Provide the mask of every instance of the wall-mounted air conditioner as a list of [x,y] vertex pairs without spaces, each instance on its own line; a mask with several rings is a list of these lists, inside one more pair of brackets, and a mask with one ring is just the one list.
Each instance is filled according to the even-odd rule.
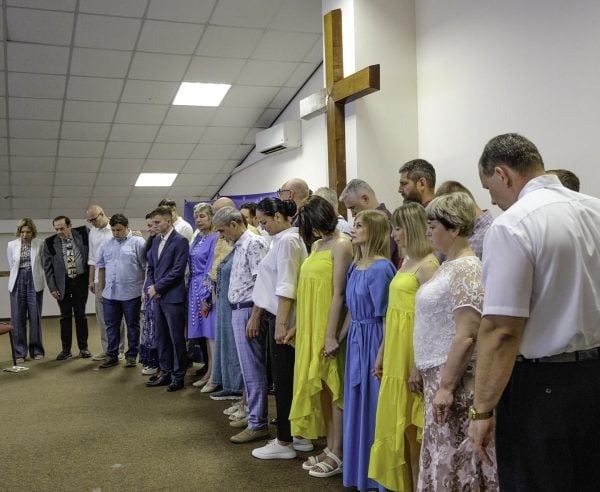
[[302,134],[301,120],[290,120],[278,124],[256,134],[255,138],[256,150],[261,153],[266,155],[275,153],[300,147],[302,143],[301,132]]

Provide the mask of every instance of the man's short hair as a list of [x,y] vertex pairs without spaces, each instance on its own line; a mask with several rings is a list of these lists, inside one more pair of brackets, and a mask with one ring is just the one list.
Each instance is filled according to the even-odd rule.
[[562,185],[569,189],[574,191],[579,192],[580,188],[580,181],[576,174],[571,171],[564,169],[556,169],[554,170],[548,170],[547,173],[548,174],[556,175],[559,179]]
[[112,215],[109,221],[110,226],[113,227],[117,225],[122,225],[127,228],[129,225],[128,218],[122,214],[121,213],[117,213],[117,214]]
[[474,200],[473,196],[469,189],[468,189],[461,183],[457,181],[450,180],[446,181],[439,186],[435,193],[434,197],[445,195],[450,193],[459,192],[463,192],[467,194]]
[[170,218],[172,220],[173,215],[170,206],[159,206],[150,213],[150,215],[152,218],[158,215],[166,216]]
[[428,188],[433,191],[435,189],[436,179],[435,167],[427,161],[423,159],[415,159],[407,162],[402,165],[399,170],[399,173],[407,173],[408,179],[415,182],[422,178],[425,178]]
[[537,171],[544,170],[544,164],[541,156],[537,148],[530,140],[516,133],[509,133],[495,136],[487,143],[479,160],[479,166],[485,176],[491,176],[494,172],[494,168],[499,165],[506,165],[520,175],[525,175],[532,171]]
[[314,195],[322,197],[326,200],[334,207],[334,211],[338,214],[338,197],[337,193],[334,189],[326,187],[321,187],[314,191]]
[[169,198],[165,198],[159,202],[158,207],[165,206],[166,206],[172,209],[177,209],[177,205],[175,201]]
[[247,209],[249,212],[250,217],[254,218],[256,215],[257,204],[254,202],[245,202],[247,203],[243,203],[240,207],[240,211],[242,209]]
[[353,179],[349,181],[340,195],[339,200],[340,202],[344,202],[348,197],[362,194],[366,194],[374,197],[375,193],[371,186],[365,181],[361,179]]
[[64,215],[59,215],[53,219],[53,226],[57,221],[64,220],[67,227],[71,225],[71,221],[69,217]]
[[213,220],[213,226],[216,227],[228,225],[233,221],[241,225],[245,225],[244,218],[240,211],[232,207],[223,207],[214,215]]

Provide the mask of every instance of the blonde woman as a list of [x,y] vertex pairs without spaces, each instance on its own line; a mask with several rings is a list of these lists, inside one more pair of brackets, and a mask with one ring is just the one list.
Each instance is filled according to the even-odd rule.
[[[32,219],[24,218],[18,221],[16,235],[18,239],[9,242],[7,248],[7,257],[10,270],[8,289],[10,293],[11,321],[14,327],[14,346],[16,362],[23,363],[28,353],[32,359],[42,359],[45,353],[42,342],[41,319],[44,283],[43,250],[44,244],[42,240],[37,238],[37,229]],[[29,319],[29,342],[27,335],[27,319]]]
[[415,297],[420,286],[429,280],[440,264],[432,253],[432,246],[426,234],[427,224],[425,209],[415,202],[407,202],[393,212],[392,219],[392,239],[396,242],[404,260],[401,268],[396,274],[389,287],[389,303],[386,317],[384,345],[375,367],[375,374],[381,381],[376,421],[375,440],[371,450],[369,476],[390,491],[412,491],[418,475],[419,443],[423,426],[423,401],[421,396],[411,392],[410,375],[414,365],[413,340]]
[[344,392],[343,442],[343,486],[364,490],[380,487],[376,482],[368,478],[369,456],[374,437],[376,411],[380,382],[372,373],[383,341],[385,317],[387,310],[389,285],[397,270],[388,258],[389,252],[390,225],[387,217],[377,210],[367,210],[361,212],[356,216],[352,230],[352,243],[354,247],[354,261],[349,270],[346,288],[346,302],[348,309],[348,315],[338,339],[343,339],[347,331],[347,341]]

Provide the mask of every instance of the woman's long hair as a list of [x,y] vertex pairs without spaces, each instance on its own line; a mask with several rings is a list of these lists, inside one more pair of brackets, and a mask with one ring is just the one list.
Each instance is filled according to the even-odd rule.
[[[378,256],[384,257],[390,260],[390,225],[386,216],[381,212],[377,210],[365,210],[358,213],[355,218],[355,221],[360,220],[367,232],[366,251],[366,257],[371,258]],[[363,259],[362,248],[354,246],[354,261],[357,262]]]
[[337,226],[338,221],[337,216],[333,207],[327,200],[319,196],[313,195],[305,200],[300,207],[298,213],[298,221],[299,233],[307,248],[307,252],[311,250],[312,245],[316,240],[315,230],[322,234],[330,234],[334,232]]

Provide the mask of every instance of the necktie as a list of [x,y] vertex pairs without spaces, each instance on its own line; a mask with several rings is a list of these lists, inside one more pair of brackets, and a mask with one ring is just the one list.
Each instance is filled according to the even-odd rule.
[[67,268],[67,273],[68,277],[72,279],[77,276],[77,270],[74,251],[73,246],[72,239],[66,239],[66,246]]

